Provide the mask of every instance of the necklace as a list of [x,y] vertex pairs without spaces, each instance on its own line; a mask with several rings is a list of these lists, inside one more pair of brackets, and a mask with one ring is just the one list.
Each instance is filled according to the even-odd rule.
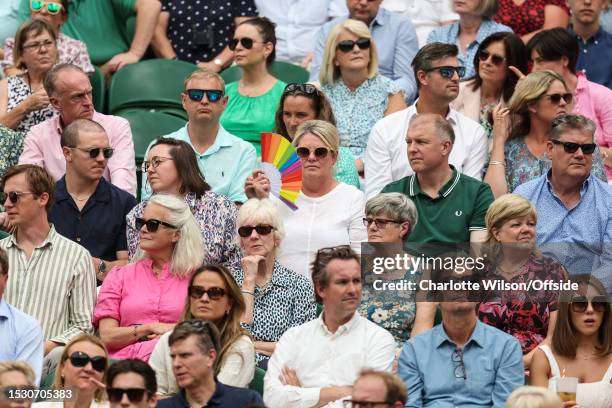
[[69,193],[73,199],[75,199],[77,201],[81,202],[86,200],[91,196],[89,195],[82,198],[80,198],[75,195],[71,193]]

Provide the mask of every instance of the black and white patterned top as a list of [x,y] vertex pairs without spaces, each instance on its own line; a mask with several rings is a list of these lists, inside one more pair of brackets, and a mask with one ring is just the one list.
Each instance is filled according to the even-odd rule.
[[[7,78],[8,95],[7,112],[12,110],[20,103],[33,93],[32,91],[22,76],[12,76]],[[50,105],[47,107],[39,110],[33,111],[25,115],[23,119],[15,129],[17,131],[27,133],[31,127],[40,123],[54,116],[56,112]]]
[[[162,0],[162,11],[169,12],[169,17],[167,35],[179,59],[196,63],[209,61],[216,57],[228,44],[234,33],[234,17],[257,16],[258,12],[253,0]],[[207,35],[199,36],[208,40],[200,42],[199,46],[194,40],[194,30]]]
[[[275,261],[271,280],[262,288],[255,286],[253,323],[249,325],[243,324],[256,341],[276,342],[289,328],[303,324],[316,318],[316,305],[313,286],[309,280]],[[242,270],[234,271],[234,277],[239,286],[242,286],[244,276]],[[269,357],[258,353],[256,357],[257,363]]]

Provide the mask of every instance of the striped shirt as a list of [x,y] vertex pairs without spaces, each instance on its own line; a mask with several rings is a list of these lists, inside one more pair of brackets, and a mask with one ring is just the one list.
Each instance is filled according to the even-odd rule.
[[36,318],[42,326],[44,339],[64,344],[74,337],[85,332],[92,332],[91,318],[96,299],[96,279],[91,257],[86,249],[57,233],[52,224],[49,234],[45,240],[34,249],[29,260],[25,252],[19,248],[15,233],[0,241],[0,248],[4,249],[8,256],[10,278],[4,294],[4,299],[19,310]]

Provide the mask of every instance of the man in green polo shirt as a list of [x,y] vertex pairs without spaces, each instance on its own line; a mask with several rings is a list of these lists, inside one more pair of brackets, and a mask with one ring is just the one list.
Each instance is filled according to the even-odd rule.
[[419,221],[406,239],[406,242],[429,243],[463,243],[484,241],[486,236],[485,215],[494,198],[489,185],[459,172],[449,164],[449,158],[455,138],[453,128],[442,116],[434,114],[418,114],[410,123],[407,134],[408,159],[414,174],[396,181],[387,185],[381,192],[400,192],[409,196],[416,205]]

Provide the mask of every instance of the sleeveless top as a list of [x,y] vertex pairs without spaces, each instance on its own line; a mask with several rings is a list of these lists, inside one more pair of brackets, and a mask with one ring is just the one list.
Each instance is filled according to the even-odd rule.
[[[33,93],[32,92],[29,86],[22,76],[9,76],[7,80],[8,95],[7,112],[11,111],[20,103]],[[26,114],[22,120],[15,129],[17,131],[27,133],[31,127],[40,123],[50,118],[55,115],[54,109],[50,106]]]
[[[612,378],[612,363],[609,367],[601,381],[597,382],[583,383],[579,383],[577,387],[577,391],[576,400],[577,404],[583,407],[594,408],[608,408],[612,407],[612,385],[610,382]],[[560,377],[561,373],[559,367],[549,346],[545,345],[538,346],[545,354],[548,360],[551,370],[552,377]],[[549,389],[554,384],[549,383]],[[552,388],[551,391],[556,392]]]

